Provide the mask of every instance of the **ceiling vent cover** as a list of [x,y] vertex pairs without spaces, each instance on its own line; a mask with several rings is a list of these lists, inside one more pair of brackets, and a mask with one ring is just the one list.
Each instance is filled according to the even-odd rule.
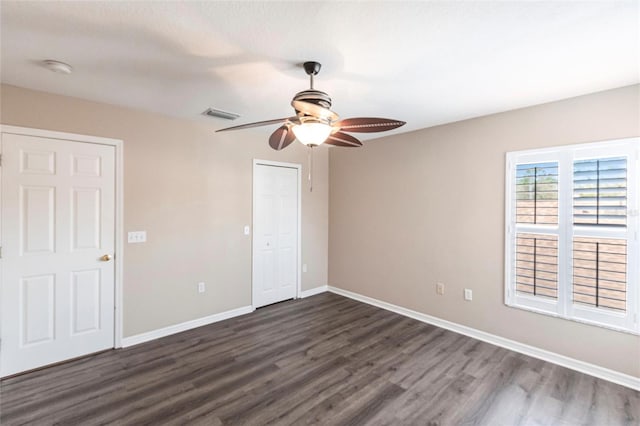
[[224,118],[222,119],[234,120],[241,116],[240,115],[235,113],[220,110],[212,108],[207,108],[202,114],[209,117]]

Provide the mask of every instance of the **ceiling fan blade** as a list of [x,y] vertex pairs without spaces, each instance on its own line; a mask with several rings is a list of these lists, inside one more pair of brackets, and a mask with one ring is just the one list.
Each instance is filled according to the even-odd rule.
[[288,118],[285,118],[268,120],[240,125],[226,128],[222,129],[216,130],[216,132],[221,132],[225,131],[238,130],[274,124],[282,123],[288,120],[297,120],[297,117],[292,117]]
[[334,124],[333,127],[338,127],[342,130],[350,132],[361,132],[366,133],[388,131],[403,126],[406,122],[397,120],[381,118],[368,118],[363,117],[359,118],[350,118],[344,119]]
[[339,116],[334,112],[328,109],[310,102],[298,101],[294,100],[290,103],[296,110],[308,115],[312,116],[317,118],[328,119],[332,121],[338,120]]
[[330,135],[324,143],[326,144],[343,147],[360,147],[363,145],[361,141],[352,136],[342,132],[337,132]]
[[289,145],[295,140],[295,136],[290,127],[286,125],[283,125],[275,131],[272,134],[269,139],[269,145],[275,150],[281,150],[285,148]]

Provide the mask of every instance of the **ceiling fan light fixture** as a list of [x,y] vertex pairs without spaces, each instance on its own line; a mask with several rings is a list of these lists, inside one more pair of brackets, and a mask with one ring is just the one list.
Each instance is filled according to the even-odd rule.
[[293,126],[292,130],[298,140],[305,145],[310,146],[318,146],[325,142],[331,133],[332,127],[326,123],[318,122],[305,122]]

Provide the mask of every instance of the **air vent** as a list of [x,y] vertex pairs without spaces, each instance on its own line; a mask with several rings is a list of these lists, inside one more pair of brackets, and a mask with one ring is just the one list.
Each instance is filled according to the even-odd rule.
[[241,116],[240,115],[235,113],[220,110],[212,108],[209,108],[202,113],[202,114],[209,117],[224,118],[222,119],[234,120]]

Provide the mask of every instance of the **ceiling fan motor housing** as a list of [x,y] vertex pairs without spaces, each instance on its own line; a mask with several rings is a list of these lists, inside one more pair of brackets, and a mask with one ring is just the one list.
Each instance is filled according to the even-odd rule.
[[293,101],[301,101],[315,104],[321,106],[325,108],[330,108],[332,104],[331,99],[327,93],[317,90],[313,89],[310,89],[299,92],[294,96]]

